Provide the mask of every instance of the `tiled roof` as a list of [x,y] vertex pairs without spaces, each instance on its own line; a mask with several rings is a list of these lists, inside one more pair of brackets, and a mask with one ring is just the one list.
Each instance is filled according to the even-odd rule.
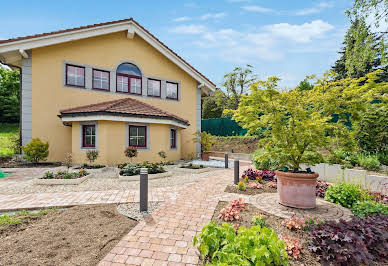
[[125,98],[123,99],[103,102],[95,104],[88,105],[62,110],[59,112],[61,113],[60,117],[67,116],[71,116],[91,114],[103,114],[118,115],[131,116],[146,117],[164,119],[170,119],[175,120],[184,124],[189,125],[189,121],[188,121],[168,112],[162,110],[153,106],[142,102],[132,98]]
[[105,26],[113,24],[121,23],[126,22],[132,22],[134,23],[141,28],[146,32],[153,38],[185,63],[193,70],[213,85],[217,86],[212,82],[200,72],[192,66],[176,53],[151,33],[132,18],[127,18],[129,19],[125,19],[95,24],[83,26],[56,31],[38,34],[20,37],[13,38],[4,40],[0,40],[0,44],[14,42],[18,41],[31,39],[43,37],[52,35],[75,31],[82,30],[90,28]]

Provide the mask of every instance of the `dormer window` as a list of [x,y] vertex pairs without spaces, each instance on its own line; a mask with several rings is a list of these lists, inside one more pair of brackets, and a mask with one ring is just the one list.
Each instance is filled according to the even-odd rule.
[[116,71],[117,75],[116,83],[117,81],[116,91],[119,92],[134,94],[138,95],[142,95],[142,76],[141,72],[139,68],[133,64],[129,63],[124,63],[119,65]]

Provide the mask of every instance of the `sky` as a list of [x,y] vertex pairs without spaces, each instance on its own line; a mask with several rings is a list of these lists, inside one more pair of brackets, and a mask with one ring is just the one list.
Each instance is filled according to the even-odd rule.
[[2,1],[0,21],[0,39],[5,39],[115,20],[132,17],[197,69],[220,87],[225,74],[230,72],[237,66],[252,65],[259,79],[264,79],[270,76],[277,76],[282,79],[280,86],[289,88],[295,86],[307,75],[316,74],[320,76],[334,64],[343,41],[343,37],[349,25],[345,12],[352,4],[352,0],[321,1],[289,0],[270,1],[266,0],[214,0],[202,1],[198,0],[140,1],[125,0],[95,1],[84,0],[72,1]]

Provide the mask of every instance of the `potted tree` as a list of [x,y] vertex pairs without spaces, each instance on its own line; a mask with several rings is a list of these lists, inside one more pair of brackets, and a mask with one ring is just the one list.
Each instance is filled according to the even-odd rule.
[[211,147],[215,142],[214,138],[211,134],[204,131],[202,132],[198,131],[195,133],[195,137],[193,140],[194,143],[200,143],[201,145],[201,156],[202,160],[207,161],[209,161],[210,154],[209,152],[211,148]]
[[341,127],[342,136],[350,138],[348,130],[340,121],[336,123],[328,123],[332,118],[331,114],[342,112],[355,113],[363,106],[354,102],[367,102],[366,97],[373,97],[373,82],[370,87],[364,79],[362,83],[356,80],[352,83],[349,79],[343,82],[333,82],[321,81],[311,90],[294,89],[281,91],[277,89],[278,78],[271,77],[266,81],[259,81],[251,86],[251,93],[243,97],[237,111],[228,111],[233,114],[233,119],[253,134],[263,129],[263,137],[258,144],[263,150],[256,158],[263,161],[275,161],[279,163],[276,173],[278,185],[278,193],[280,203],[287,206],[301,208],[314,208],[316,204],[315,190],[318,174],[311,172],[310,168],[302,171],[301,164],[309,166],[323,161],[322,155],[318,152],[320,148],[329,147],[332,139],[339,138],[334,134]]

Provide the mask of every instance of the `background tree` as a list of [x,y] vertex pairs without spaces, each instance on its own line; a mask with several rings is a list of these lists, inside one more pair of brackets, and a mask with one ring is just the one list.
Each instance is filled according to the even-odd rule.
[[19,108],[19,97],[20,93],[19,84],[19,71],[13,71],[0,65],[0,122],[18,122],[20,117]]
[[[376,27],[378,28],[379,27],[381,22],[383,21],[388,22],[388,1],[386,0],[355,0],[352,7],[346,12],[349,17],[361,17],[365,19],[370,18],[368,17],[373,17],[373,21]],[[385,28],[385,33],[387,33],[386,30]]]
[[223,112],[223,109],[222,105],[218,105],[214,96],[207,96],[209,97],[205,97],[202,104],[202,119],[220,118],[221,117]]
[[310,90],[314,88],[314,85],[311,83],[309,81],[310,78],[305,78],[304,80],[300,81],[297,87],[298,89],[303,91],[304,90]]
[[247,94],[249,90],[250,85],[254,83],[257,79],[253,72],[253,68],[251,65],[247,65],[244,67],[235,67],[233,71],[229,73],[224,75],[224,80],[222,86],[226,89],[223,91],[219,91],[216,95],[216,102],[218,106],[222,106],[228,109],[236,110],[240,102],[242,95]]

